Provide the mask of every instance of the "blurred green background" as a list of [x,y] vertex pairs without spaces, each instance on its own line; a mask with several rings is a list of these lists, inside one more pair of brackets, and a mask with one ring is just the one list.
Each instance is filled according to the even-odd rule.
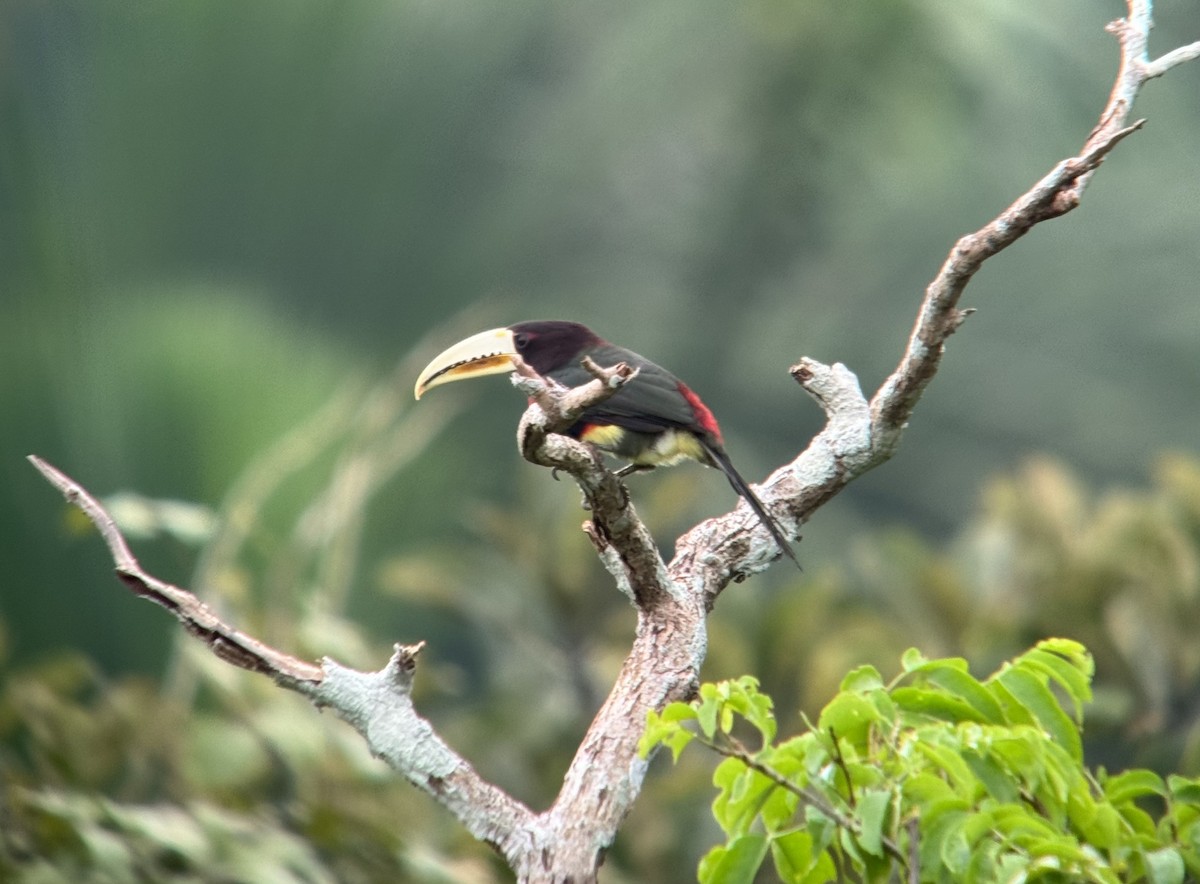
[[[923,290],[956,237],[989,219],[1087,137],[1114,78],[1116,43],[1102,28],[1124,5],[1083,0],[932,0],[923,3],[639,2],[190,2],[5,0],[0,9],[0,638],[0,735],[10,831],[0,871],[32,868],[39,854],[61,871],[168,856],[179,875],[198,874],[245,834],[245,863],[273,857],[297,880],[484,880],[497,866],[419,796],[364,757],[345,727],[181,647],[176,624],[117,585],[102,547],[22,458],[36,452],[106,497],[134,529],[137,553],[160,576],[195,588],[237,621],[295,652],[381,666],[391,641],[427,640],[421,707],[482,770],[537,806],[544,806],[626,647],[634,618],[589,552],[575,490],[520,460],[512,439],[522,400],[501,378],[439,390],[414,408],[410,384],[427,357],[471,331],[528,318],[574,318],[682,374],[720,416],[734,461],[753,482],[805,445],[823,417],[785,372],[800,355],[847,363],[872,391],[899,358]],[[891,672],[903,647],[969,655],[985,667],[1044,634],[1088,640],[1101,662],[1100,734],[1090,750],[1105,763],[1189,764],[1200,662],[1189,648],[1196,624],[1200,327],[1200,63],[1150,84],[1134,111],[1150,123],[1106,160],[1078,212],[1045,226],[985,267],[964,298],[980,311],[957,334],[896,458],[824,508],[804,532],[802,577],[780,567],[726,594],[714,616],[710,679],[757,671],[788,714],[816,711],[849,665],[870,661]],[[687,880],[706,843],[704,765],[655,777],[608,864],[613,880]],[[690,467],[630,482],[666,553],[679,530],[734,503],[722,477]],[[1159,53],[1200,36],[1200,4],[1160,2],[1153,44]]]

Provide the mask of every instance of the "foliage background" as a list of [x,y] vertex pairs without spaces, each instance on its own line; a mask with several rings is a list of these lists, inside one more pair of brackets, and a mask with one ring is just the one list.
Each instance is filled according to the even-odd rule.
[[[752,480],[805,444],[821,418],[784,372],[799,354],[846,362],[872,390],[897,360],[922,290],[956,235],[978,226],[1084,139],[1111,83],[1117,54],[1102,24],[1123,12],[1122,3],[969,0],[857,5],[607,0],[586,6],[541,0],[510,4],[360,0],[331,4],[8,0],[0,9],[0,584],[4,802],[29,838],[4,854],[96,863],[115,828],[126,857],[169,856],[185,871],[204,867],[247,824],[248,862],[270,832],[295,868],[348,880],[402,867],[413,880],[477,879],[493,861],[304,705],[178,649],[175,624],[112,583],[104,555],[21,458],[36,451],[103,494],[125,490],[201,506],[165,514],[132,501],[125,512],[167,532],[139,540],[138,553],[161,576],[199,588],[247,625],[296,651],[378,666],[390,642],[427,639],[422,708],[485,773],[542,807],[620,658],[633,618],[587,552],[574,490],[520,461],[510,438],[521,401],[497,379],[409,406],[412,365],[467,331],[538,315],[577,318],[685,375],[721,417],[735,461]],[[967,297],[981,311],[959,333],[896,459],[825,508],[805,533],[802,578],[780,567],[724,598],[713,620],[708,678],[757,672],[784,714],[819,709],[850,665],[872,661],[887,673],[904,647],[967,655],[985,668],[1046,634],[1080,637],[1096,653],[1102,724],[1088,751],[1107,763],[1195,767],[1197,536],[1197,271],[1200,66],[1189,65],[1150,86],[1137,109],[1151,124],[1108,159],[1080,211],[1044,228],[986,267]],[[703,827],[706,770],[699,764],[654,779],[610,862],[613,879],[683,880],[715,833]],[[686,469],[634,481],[640,506],[661,538],[732,504],[721,477]],[[121,811],[167,805],[186,811],[172,852],[140,851]],[[1160,51],[1200,35],[1200,6],[1163,0],[1154,37]]]

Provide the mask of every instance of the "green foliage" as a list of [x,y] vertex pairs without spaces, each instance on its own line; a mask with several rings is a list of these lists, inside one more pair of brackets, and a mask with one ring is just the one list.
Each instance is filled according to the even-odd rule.
[[960,656],[979,671],[990,671],[1046,635],[1064,635],[1085,644],[1095,659],[1096,674],[1085,739],[1089,758],[1112,767],[1143,766],[1160,771],[1200,772],[1200,722],[1194,712],[1200,674],[1194,624],[1200,621],[1200,464],[1194,456],[1167,454],[1154,459],[1146,484],[1093,490],[1068,465],[1046,457],[1031,458],[1018,468],[984,483],[976,510],[946,542],[932,543],[904,527],[859,536],[839,564],[808,566],[802,589],[767,595],[725,593],[710,624],[711,639],[705,677],[712,680],[753,672],[776,700],[782,733],[799,728],[799,710],[814,715],[838,689],[845,672],[865,662],[885,670],[907,647],[916,646],[929,656]]
[[270,815],[245,816],[212,805],[174,806],[130,806],[79,793],[43,791],[23,795],[22,814],[27,817],[36,836],[21,846],[32,854],[19,866],[7,865],[6,871],[18,880],[57,882],[84,880],[129,881],[140,880],[183,880],[292,881],[322,884],[336,880],[304,837],[289,832]]
[[[334,717],[315,715],[309,704],[250,674],[219,668],[191,710],[144,678],[109,682],[86,660],[72,656],[19,672],[7,671],[0,680],[0,881],[45,884],[87,881],[286,882],[497,881],[487,851],[462,834],[446,835],[441,818],[431,820],[425,800],[370,756],[359,737]],[[451,863],[439,854],[457,855]]]
[[695,704],[676,703],[650,716],[642,750],[668,745],[677,760],[684,746],[696,741],[726,756],[712,776],[718,791],[712,810],[727,839],[701,859],[698,878],[707,884],[752,882],[769,856],[779,877],[788,882],[912,879],[933,882],[1048,881],[1174,884],[1200,872],[1200,780],[1137,769],[1114,775],[1084,767],[1081,734],[1084,705],[1092,700],[1093,659],[1081,644],[1067,639],[1046,639],[981,681],[972,676],[963,658],[928,659],[913,649],[902,655],[902,672],[888,684],[871,665],[857,668],[844,678],[839,692],[800,735],[777,742],[772,702],[752,676],[703,686]]

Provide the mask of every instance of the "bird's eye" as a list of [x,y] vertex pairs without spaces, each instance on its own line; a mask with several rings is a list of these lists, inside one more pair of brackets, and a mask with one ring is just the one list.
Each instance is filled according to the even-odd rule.
[[524,333],[519,333],[514,336],[514,342],[517,349],[521,350],[525,349],[529,342],[530,338],[528,334]]

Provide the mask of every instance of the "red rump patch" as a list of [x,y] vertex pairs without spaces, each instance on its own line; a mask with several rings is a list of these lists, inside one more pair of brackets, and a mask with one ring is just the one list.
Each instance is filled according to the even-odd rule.
[[679,382],[678,387],[680,393],[686,400],[691,408],[697,425],[707,433],[714,437],[717,443],[723,445],[723,441],[720,429],[716,419],[712,413],[695,392],[682,382]]

